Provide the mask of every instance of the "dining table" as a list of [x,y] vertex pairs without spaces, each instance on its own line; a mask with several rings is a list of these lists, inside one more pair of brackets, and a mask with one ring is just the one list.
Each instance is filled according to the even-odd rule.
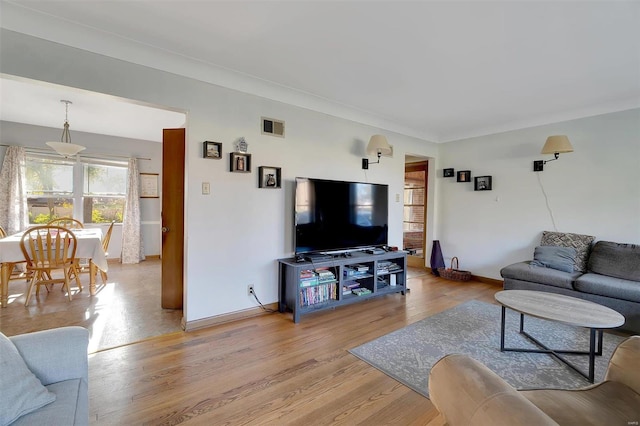
[[[89,259],[90,294],[93,296],[96,292],[96,285],[95,280],[97,268],[105,272],[109,270],[106,255],[102,245],[102,232],[101,228],[85,228],[83,229],[72,229],[77,241],[76,258]],[[7,307],[8,303],[8,294],[10,277],[15,265],[26,260],[20,247],[20,242],[24,233],[24,231],[0,239],[0,266],[1,302],[2,308]]]

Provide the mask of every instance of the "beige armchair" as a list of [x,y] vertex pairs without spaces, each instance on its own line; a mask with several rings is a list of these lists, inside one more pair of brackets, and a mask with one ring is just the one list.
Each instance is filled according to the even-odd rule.
[[526,425],[637,425],[640,421],[640,336],[632,336],[621,343],[613,353],[603,382],[577,390],[534,390],[518,391],[481,363],[465,355],[453,354],[443,357],[431,369],[429,380],[430,398],[448,425],[507,425],[511,426]]

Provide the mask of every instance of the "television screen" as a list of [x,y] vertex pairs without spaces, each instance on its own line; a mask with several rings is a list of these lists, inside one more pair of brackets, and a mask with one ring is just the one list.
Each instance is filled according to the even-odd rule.
[[388,185],[327,180],[310,178],[296,178],[295,207],[295,254],[315,252],[332,251],[387,245],[388,240]]

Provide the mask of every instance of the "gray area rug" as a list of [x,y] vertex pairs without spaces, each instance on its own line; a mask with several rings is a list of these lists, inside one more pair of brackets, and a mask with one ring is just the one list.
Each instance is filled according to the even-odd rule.
[[[517,389],[546,388],[574,389],[590,385],[587,380],[551,355],[530,353],[500,352],[500,324],[501,306],[475,301],[470,301],[417,322],[350,350],[351,353],[428,398],[428,376],[432,365],[444,355],[452,353],[466,354],[481,362]],[[556,349],[589,350],[589,329],[574,327],[546,320],[525,316],[525,331],[550,347]],[[507,308],[505,347],[538,348],[526,338],[519,334],[519,314]],[[602,382],[612,351],[626,338],[604,332],[603,356],[596,357],[595,382]],[[566,357],[584,371],[588,371],[588,356],[577,356],[567,355]]]

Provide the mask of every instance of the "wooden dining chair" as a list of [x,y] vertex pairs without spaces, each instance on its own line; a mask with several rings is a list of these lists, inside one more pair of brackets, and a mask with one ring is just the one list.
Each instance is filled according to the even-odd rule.
[[51,225],[64,227],[68,229],[83,229],[84,227],[83,223],[73,218],[69,217],[64,217],[58,218],[48,221],[47,225]]
[[[108,248],[115,221],[112,221],[105,235],[102,240],[102,247],[106,257],[108,258]],[[106,284],[107,278],[107,272],[100,270],[101,275],[103,282],[103,284]]]
[[[71,217],[63,217],[59,218],[53,219],[46,224],[48,225],[61,226],[68,229],[84,229],[84,224],[78,220]],[[76,258],[73,268],[72,278],[74,278],[80,290],[82,290],[82,285],[80,279],[79,273],[82,269],[82,265],[83,259]],[[88,258],[84,260],[88,262]]]
[[[11,272],[9,277],[9,281],[22,279],[29,280],[31,276],[19,268],[25,269],[22,267],[16,267],[22,264],[26,264],[26,262],[14,262],[14,267]],[[0,225],[0,239],[4,238],[8,236],[4,228]]]
[[[76,259],[76,269],[72,273],[72,277],[76,277],[76,281],[80,286],[78,273],[90,273],[90,259]],[[107,231],[103,237],[101,242],[102,246],[104,252],[106,257],[108,257],[108,248],[115,221],[112,221]],[[104,284],[106,284],[108,277],[106,272],[100,270],[101,276]],[[94,278],[95,281],[95,275]]]
[[[20,241],[20,247],[25,258],[27,271],[33,273],[29,285],[25,303],[27,307],[31,298],[33,287],[36,287],[36,298],[39,294],[40,285],[62,283],[66,289],[69,301],[73,300],[70,286],[70,279],[73,269],[77,244],[76,235],[71,231],[63,226],[36,226],[25,231]],[[53,278],[52,271],[62,271],[62,278]]]

